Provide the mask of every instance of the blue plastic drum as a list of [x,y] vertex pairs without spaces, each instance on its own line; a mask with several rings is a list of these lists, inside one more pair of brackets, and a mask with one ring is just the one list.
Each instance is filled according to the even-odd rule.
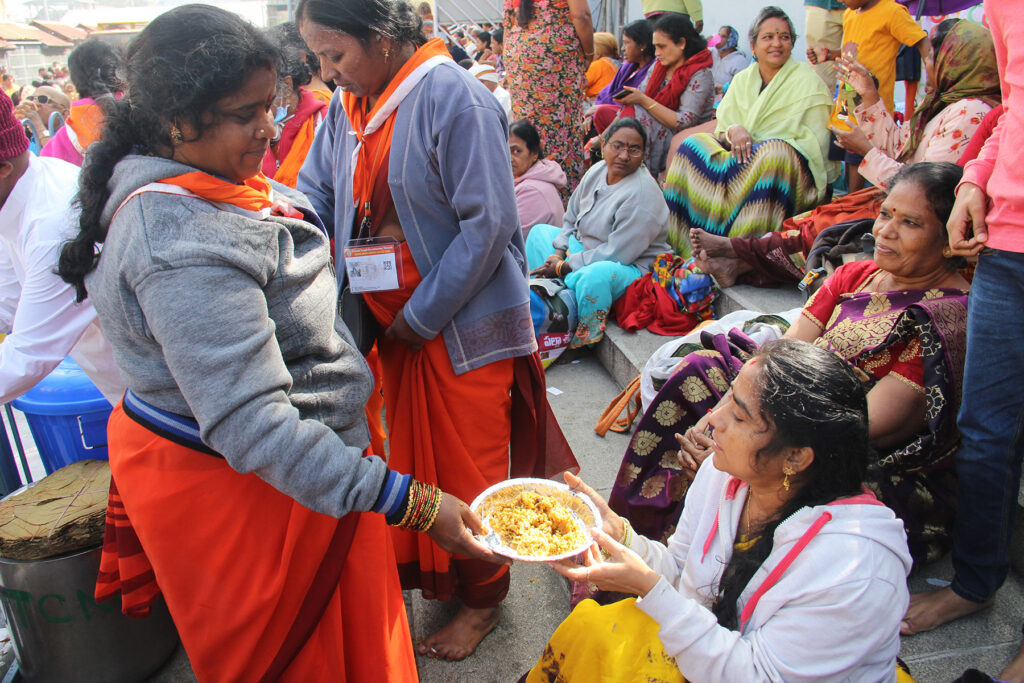
[[88,459],[108,459],[106,426],[112,406],[73,360],[66,358],[50,374],[33,388],[11,403],[25,414],[45,470],[49,474],[73,462]]

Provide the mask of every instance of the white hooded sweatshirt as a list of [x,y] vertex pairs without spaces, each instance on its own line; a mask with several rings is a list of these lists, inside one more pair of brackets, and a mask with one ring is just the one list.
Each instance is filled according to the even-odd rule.
[[798,511],[776,528],[772,553],[750,580],[739,599],[740,632],[721,627],[710,610],[725,568],[729,561],[747,492],[746,484],[715,468],[710,457],[702,464],[690,489],[678,526],[667,546],[635,537],[630,545],[663,578],[636,605],[660,624],[659,635],[667,653],[675,657],[680,671],[691,683],[776,681],[853,682],[895,681],[895,659],[900,649],[899,626],[910,599],[906,581],[912,563],[902,522],[871,494]]

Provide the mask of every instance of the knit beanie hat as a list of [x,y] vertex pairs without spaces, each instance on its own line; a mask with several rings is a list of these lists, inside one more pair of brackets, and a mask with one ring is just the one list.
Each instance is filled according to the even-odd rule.
[[7,94],[0,90],[0,161],[6,161],[22,155],[28,148],[29,142],[22,125],[13,114],[14,106],[12,101]]

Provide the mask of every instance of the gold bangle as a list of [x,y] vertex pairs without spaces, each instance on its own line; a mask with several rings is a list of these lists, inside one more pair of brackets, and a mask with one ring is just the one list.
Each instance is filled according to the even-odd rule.
[[645,108],[647,111],[651,111],[653,107],[657,105],[658,103],[656,101],[649,104],[651,105],[645,106]]

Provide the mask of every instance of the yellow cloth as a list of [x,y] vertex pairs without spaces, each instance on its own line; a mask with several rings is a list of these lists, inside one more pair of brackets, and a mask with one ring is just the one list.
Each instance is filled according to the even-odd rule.
[[582,601],[562,623],[551,637],[539,661],[527,675],[526,683],[548,683],[553,680],[562,683],[590,683],[596,681],[623,681],[642,680],[648,683],[686,683],[674,659],[666,653],[658,636],[659,624],[635,606],[636,598],[631,598],[603,607],[590,599]]
[[618,70],[610,58],[605,57],[592,61],[586,72],[587,88],[584,95],[588,99],[594,99],[606,86],[612,82]]
[[[901,45],[913,46],[928,35],[915,21],[905,7],[892,0],[881,0],[876,6],[866,11],[845,10],[843,21],[843,45],[844,55],[850,43],[857,44],[857,58],[878,80],[878,92],[888,111],[892,111],[894,107],[894,88],[896,73],[896,58]],[[837,98],[830,120],[831,124],[846,130],[838,115],[842,107],[841,98]],[[851,119],[853,106],[849,107]]]
[[716,137],[721,136],[730,126],[738,124],[747,130],[756,143],[771,139],[779,139],[793,147],[806,161],[819,193],[823,193],[826,184],[838,176],[838,167],[826,159],[830,133],[826,128],[831,102],[823,82],[807,64],[790,58],[762,91],[762,78],[756,62],[735,75],[717,111]]

